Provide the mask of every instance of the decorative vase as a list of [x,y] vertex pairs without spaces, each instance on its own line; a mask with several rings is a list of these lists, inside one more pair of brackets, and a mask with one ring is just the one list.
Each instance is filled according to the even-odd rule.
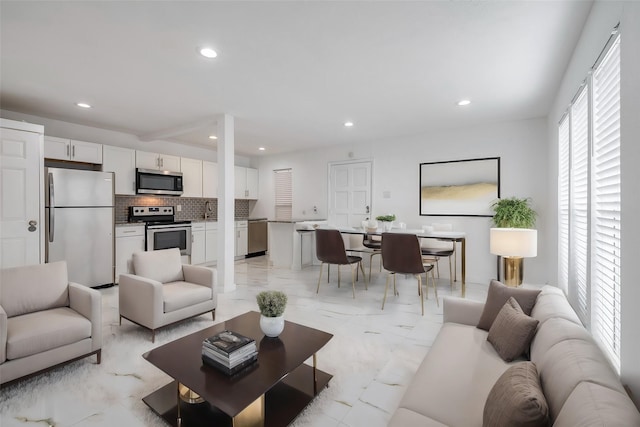
[[268,337],[278,337],[282,332],[284,328],[284,316],[272,317],[267,317],[261,314],[260,319],[260,326],[263,333]]
[[383,227],[384,231],[391,231],[393,225],[393,221],[384,221],[383,223]]

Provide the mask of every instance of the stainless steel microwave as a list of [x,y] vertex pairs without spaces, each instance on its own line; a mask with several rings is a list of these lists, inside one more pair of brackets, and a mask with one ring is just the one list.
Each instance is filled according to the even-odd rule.
[[136,194],[170,195],[177,196],[183,194],[183,174],[180,172],[165,171],[136,168]]

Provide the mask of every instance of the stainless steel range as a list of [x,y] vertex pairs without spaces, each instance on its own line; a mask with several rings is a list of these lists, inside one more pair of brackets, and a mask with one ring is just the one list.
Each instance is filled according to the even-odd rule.
[[146,227],[146,250],[149,251],[178,247],[182,255],[191,255],[191,246],[192,240],[191,225],[191,221],[175,221],[174,206],[131,206],[129,209],[129,222],[144,222]]

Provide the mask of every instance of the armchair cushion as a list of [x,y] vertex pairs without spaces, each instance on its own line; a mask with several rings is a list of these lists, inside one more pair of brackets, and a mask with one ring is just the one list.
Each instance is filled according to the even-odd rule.
[[137,252],[133,254],[132,262],[135,275],[155,280],[162,283],[166,283],[184,280],[180,251],[177,247],[163,250],[143,252]]
[[51,263],[3,269],[1,273],[2,292],[0,292],[0,304],[4,309],[8,318],[38,311],[67,306],[69,305],[67,268],[65,260]]
[[91,322],[84,317],[68,307],[62,307],[49,310],[36,312],[13,317],[8,319],[7,336],[7,359],[11,360],[43,352],[52,349],[77,342],[83,339],[91,337]]
[[171,312],[176,310],[194,305],[212,299],[212,288],[182,281],[175,282],[164,284],[162,288],[164,304],[163,308],[165,313]]

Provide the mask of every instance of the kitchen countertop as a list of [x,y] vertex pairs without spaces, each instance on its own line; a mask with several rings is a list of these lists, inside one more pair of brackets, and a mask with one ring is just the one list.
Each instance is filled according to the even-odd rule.
[[269,220],[269,222],[274,223],[292,223],[290,224],[302,222],[327,221],[326,219],[293,219],[289,220]]

